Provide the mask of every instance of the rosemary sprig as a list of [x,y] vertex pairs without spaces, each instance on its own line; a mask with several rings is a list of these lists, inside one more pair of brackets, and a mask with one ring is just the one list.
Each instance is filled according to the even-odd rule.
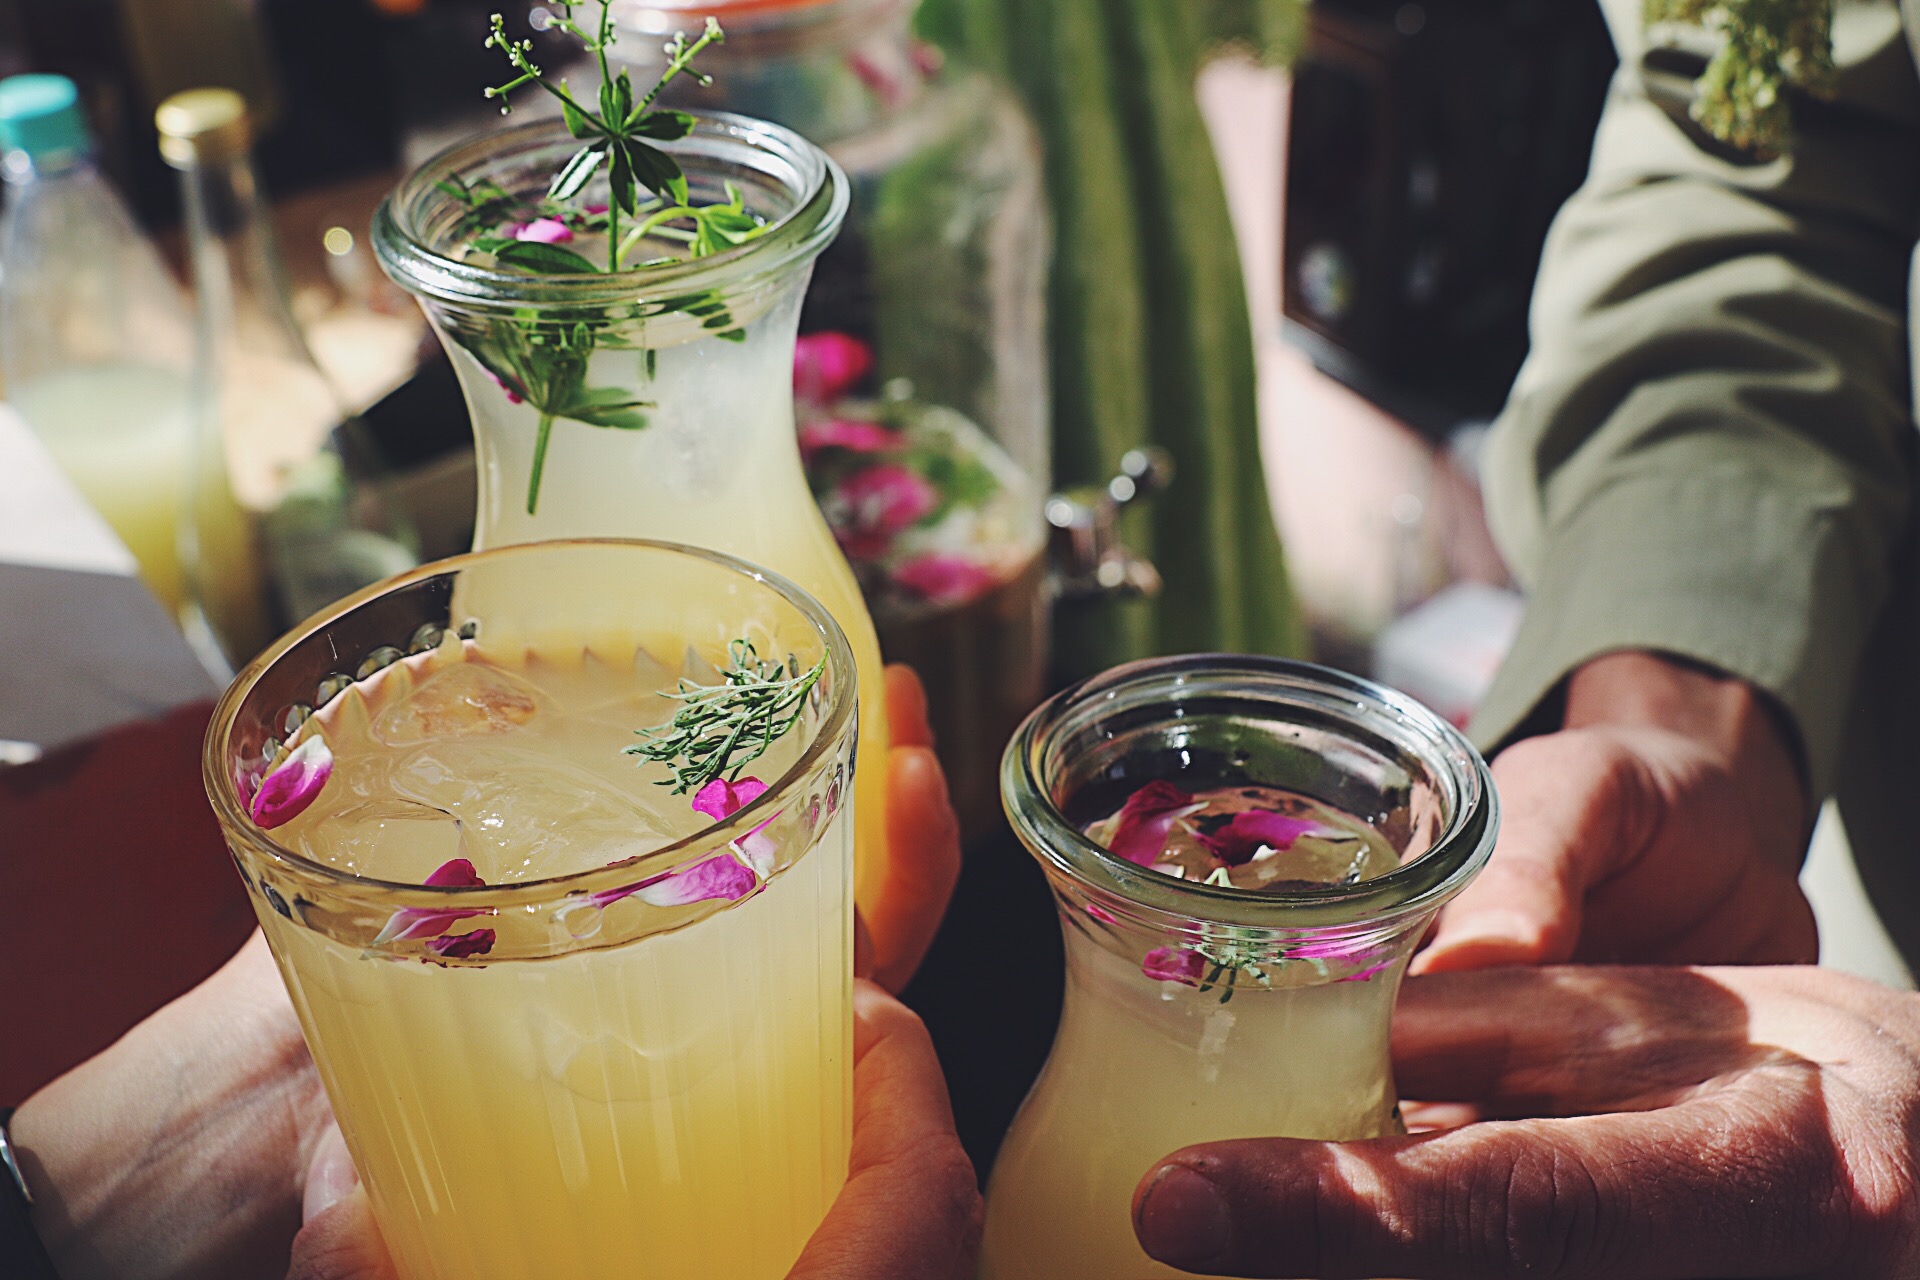
[[625,754],[671,765],[674,777],[659,784],[671,786],[675,795],[697,790],[725,774],[734,782],[746,765],[757,759],[797,724],[807,699],[825,671],[825,656],[803,674],[792,657],[787,664],[761,660],[751,642],[738,638],[729,647],[730,664],[718,685],[702,685],[682,678],[675,691],[666,695],[685,704],[670,721],[638,732],[647,741],[625,749]]

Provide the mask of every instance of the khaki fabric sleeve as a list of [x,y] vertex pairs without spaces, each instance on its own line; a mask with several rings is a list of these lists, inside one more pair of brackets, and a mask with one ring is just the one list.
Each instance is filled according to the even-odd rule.
[[1590,178],[1556,221],[1534,299],[1532,352],[1490,440],[1484,477],[1493,529],[1531,598],[1521,633],[1473,728],[1488,749],[1542,728],[1565,676],[1588,659],[1620,649],[1663,650],[1729,671],[1771,692],[1794,718],[1814,787],[1827,794],[1858,657],[1889,589],[1889,558],[1905,530],[1916,465],[1907,338],[1909,275],[1920,196],[1920,91],[1895,4],[1842,1],[1835,35],[1841,82],[1834,100],[1799,104],[1793,154],[1761,164],[1724,152],[1687,120],[1689,54],[1649,43],[1639,26],[1640,0],[1607,0],[1622,63],[1598,137]]

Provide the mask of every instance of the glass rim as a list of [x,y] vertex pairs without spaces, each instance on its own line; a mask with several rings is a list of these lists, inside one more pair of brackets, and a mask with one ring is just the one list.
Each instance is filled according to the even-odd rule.
[[[1413,698],[1378,683],[1312,663],[1255,655],[1206,653],[1145,660],[1123,665],[1078,682],[1048,699],[1021,724],[1003,756],[1001,776],[1005,811],[1014,831],[1033,854],[1081,888],[1164,919],[1276,929],[1341,926],[1377,926],[1438,908],[1461,890],[1490,857],[1499,825],[1499,801],[1485,760],[1459,730]],[[1428,850],[1384,875],[1353,884],[1282,892],[1241,890],[1177,879],[1125,861],[1090,839],[1058,809],[1044,775],[1048,742],[1083,709],[1127,695],[1138,701],[1175,692],[1198,693],[1215,684],[1223,694],[1231,680],[1244,692],[1249,679],[1299,696],[1332,712],[1370,710],[1393,718],[1434,749],[1429,762],[1460,778],[1461,794],[1448,796],[1452,811]]]
[[481,266],[451,258],[429,244],[419,224],[427,202],[440,192],[439,183],[501,156],[578,145],[561,117],[549,117],[471,137],[441,150],[404,177],[381,201],[372,219],[372,243],[383,269],[407,290],[441,302],[476,307],[631,305],[713,290],[736,289],[742,284],[780,274],[798,262],[811,260],[837,236],[852,198],[847,177],[830,155],[801,135],[778,124],[728,112],[692,111],[696,124],[686,139],[654,144],[674,154],[689,169],[689,153],[732,146],[776,157],[793,171],[797,184],[770,172],[769,178],[785,186],[796,202],[763,235],[720,253],[667,266],[633,267],[614,273],[534,274]]
[[[780,802],[826,764],[854,720],[858,696],[852,648],[840,626],[823,605],[786,577],[723,552],[657,539],[565,539],[516,544],[449,557],[368,586],[306,619],[273,642],[238,673],[216,703],[202,746],[202,781],[225,838],[284,872],[320,883],[337,892],[378,896],[382,904],[436,908],[456,899],[465,904],[483,902],[501,909],[550,907],[577,893],[623,887],[647,869],[677,866],[738,840],[777,815]],[[830,701],[812,738],[791,766],[760,795],[726,818],[619,863],[551,877],[478,886],[429,886],[356,875],[311,859],[278,842],[253,821],[239,795],[227,758],[227,746],[247,696],[274,664],[340,618],[392,593],[490,561],[597,548],[627,548],[700,559],[763,586],[796,609],[822,640],[829,671],[835,674]]]

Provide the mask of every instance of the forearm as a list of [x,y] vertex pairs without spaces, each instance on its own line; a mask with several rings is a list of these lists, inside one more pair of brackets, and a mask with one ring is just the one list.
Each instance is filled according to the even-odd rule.
[[18,1110],[11,1128],[35,1202],[33,1220],[64,1280],[157,1280],[280,1275],[300,1214],[301,1173],[324,1103],[291,1010],[257,939],[213,979],[149,1018],[108,1050],[38,1092]]

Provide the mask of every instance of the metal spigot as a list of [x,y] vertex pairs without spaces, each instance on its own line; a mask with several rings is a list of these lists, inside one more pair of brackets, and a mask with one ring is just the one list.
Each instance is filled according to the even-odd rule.
[[1128,507],[1164,491],[1173,480],[1174,466],[1170,452],[1155,446],[1128,451],[1121,459],[1120,472],[1103,486],[1082,486],[1054,494],[1045,505],[1050,529],[1052,568],[1056,595],[1063,600],[1082,600],[1097,597],[1153,597],[1162,589],[1162,578],[1152,563],[1127,548],[1120,539],[1119,516]]

